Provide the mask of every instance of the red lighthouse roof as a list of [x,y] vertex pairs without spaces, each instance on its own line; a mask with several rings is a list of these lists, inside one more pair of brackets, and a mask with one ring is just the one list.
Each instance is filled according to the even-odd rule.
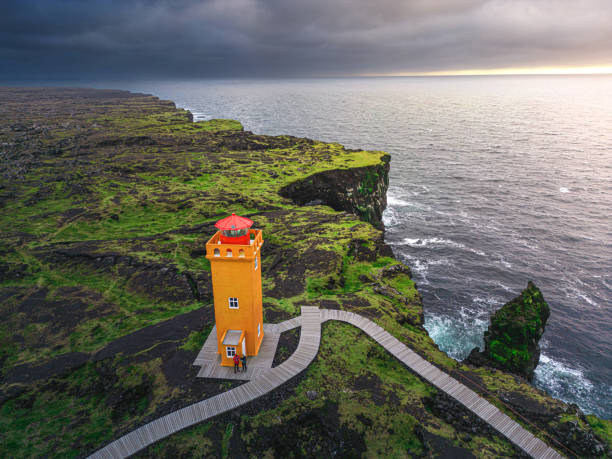
[[253,224],[253,221],[245,217],[238,216],[233,212],[232,215],[223,219],[219,220],[214,226],[219,229],[224,231],[231,230],[237,230],[250,228]]

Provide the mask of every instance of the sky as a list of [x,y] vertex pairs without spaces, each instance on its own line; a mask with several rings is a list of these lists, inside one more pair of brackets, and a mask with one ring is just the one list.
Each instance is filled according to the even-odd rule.
[[569,68],[588,67],[612,73],[612,0],[87,0],[2,0],[0,11],[0,81],[112,79],[287,77],[362,75],[395,75],[427,73],[454,73],[514,71],[559,72]]

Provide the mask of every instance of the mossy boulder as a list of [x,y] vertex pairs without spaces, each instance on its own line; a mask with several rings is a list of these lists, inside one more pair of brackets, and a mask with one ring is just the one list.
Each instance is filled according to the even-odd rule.
[[485,348],[483,353],[478,348],[474,348],[468,357],[467,362],[476,365],[487,365],[511,372],[532,381],[535,368],[539,362],[540,352],[539,341],[544,331],[547,320],[550,314],[550,310],[541,292],[533,282],[529,281],[526,289],[522,291],[520,295],[508,302],[491,317],[491,323],[484,335]]

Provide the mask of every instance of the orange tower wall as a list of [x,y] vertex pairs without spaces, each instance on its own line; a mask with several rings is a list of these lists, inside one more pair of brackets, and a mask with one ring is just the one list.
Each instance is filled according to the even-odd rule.
[[[232,244],[222,243],[219,231],[206,243],[206,258],[210,261],[211,265],[215,318],[217,330],[218,350],[222,357],[222,365],[234,365],[226,356],[222,343],[223,336],[227,329],[236,330],[244,330],[246,337],[246,351],[249,356],[257,355],[264,335],[263,326],[261,267],[260,253],[263,242],[261,230],[249,230],[249,236],[254,238],[250,244]],[[238,298],[239,309],[230,309],[229,304],[229,297]],[[242,349],[237,347],[237,353],[242,355]],[[262,327],[258,337],[258,325]]]

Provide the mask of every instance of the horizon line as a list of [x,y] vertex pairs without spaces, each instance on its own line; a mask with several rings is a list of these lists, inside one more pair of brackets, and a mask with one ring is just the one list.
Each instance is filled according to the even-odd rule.
[[475,76],[528,75],[612,75],[612,65],[602,65],[604,66],[554,67],[534,67],[481,69],[444,70],[417,72],[368,73],[356,74],[350,76],[375,77],[391,77],[414,76]]

